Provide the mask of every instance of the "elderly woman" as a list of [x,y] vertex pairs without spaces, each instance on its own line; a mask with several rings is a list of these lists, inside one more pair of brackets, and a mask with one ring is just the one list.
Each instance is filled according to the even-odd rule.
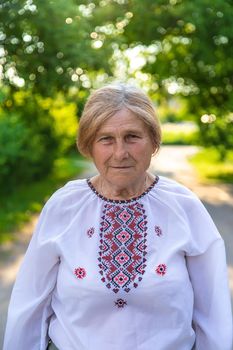
[[93,159],[99,174],[89,179],[71,181],[53,195],[44,207],[14,287],[11,300],[6,331],[4,350],[46,350],[50,338],[52,342],[49,348],[63,350],[171,350],[231,350],[231,311],[224,246],[223,242],[209,215],[201,203],[191,191],[175,182],[148,172],[151,156],[158,151],[160,143],[160,127],[152,103],[142,91],[126,85],[110,85],[95,91],[89,98],[80,121],[78,147],[82,154]]

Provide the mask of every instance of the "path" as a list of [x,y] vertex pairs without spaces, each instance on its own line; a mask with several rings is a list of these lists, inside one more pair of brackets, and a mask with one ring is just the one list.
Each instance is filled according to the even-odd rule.
[[[198,183],[193,169],[187,161],[187,157],[193,154],[197,151],[196,147],[176,146],[164,146],[159,154],[153,158],[150,170],[155,173],[173,178],[183,183],[195,192],[201,199],[213,218],[226,243],[227,260],[228,262],[231,292],[233,297],[233,234],[232,230],[233,224],[233,185],[203,186]],[[18,269],[23,257],[37,219],[36,215],[31,222],[24,229],[19,235],[19,240],[14,243],[7,244],[0,248],[0,350],[2,347],[3,335],[6,319],[7,310],[10,294]],[[82,177],[86,177],[84,173]]]

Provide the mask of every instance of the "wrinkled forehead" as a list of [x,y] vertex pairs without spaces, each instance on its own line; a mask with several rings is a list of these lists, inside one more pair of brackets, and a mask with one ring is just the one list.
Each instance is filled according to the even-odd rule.
[[148,132],[148,130],[147,126],[142,119],[131,111],[127,109],[122,109],[114,114],[106,120],[100,125],[99,126],[97,133],[107,132],[122,131],[122,132],[127,131],[133,131],[137,132],[141,131],[144,132]]

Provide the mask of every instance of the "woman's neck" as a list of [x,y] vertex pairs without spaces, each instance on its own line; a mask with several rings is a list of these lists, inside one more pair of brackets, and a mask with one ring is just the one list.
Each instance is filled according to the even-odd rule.
[[127,200],[131,198],[137,197],[144,193],[148,187],[152,184],[154,180],[154,176],[150,174],[146,173],[145,176],[140,179],[134,183],[126,184],[120,184],[116,185],[114,182],[114,184],[108,181],[100,175],[96,176],[91,179],[92,185],[94,186],[98,193],[99,193],[106,198],[114,200]]

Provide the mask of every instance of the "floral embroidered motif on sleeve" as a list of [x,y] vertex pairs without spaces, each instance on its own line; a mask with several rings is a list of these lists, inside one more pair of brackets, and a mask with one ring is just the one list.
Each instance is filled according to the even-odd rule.
[[156,273],[162,276],[164,276],[166,274],[167,266],[164,264],[159,264],[156,269]]
[[74,272],[74,273],[78,279],[84,279],[82,278],[86,277],[86,270],[84,268],[80,267],[79,267],[75,269]]

